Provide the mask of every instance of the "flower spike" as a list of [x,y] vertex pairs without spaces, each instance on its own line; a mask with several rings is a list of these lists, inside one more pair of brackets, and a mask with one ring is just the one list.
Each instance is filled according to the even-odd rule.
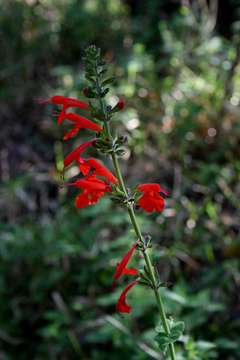
[[128,284],[121,294],[116,305],[116,309],[118,312],[125,313],[130,313],[132,309],[132,307],[128,304],[127,304],[126,300],[126,296],[128,292],[131,288],[137,284],[137,280],[135,280]]

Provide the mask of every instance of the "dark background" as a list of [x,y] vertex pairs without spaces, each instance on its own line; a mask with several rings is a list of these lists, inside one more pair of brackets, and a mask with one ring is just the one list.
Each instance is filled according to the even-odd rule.
[[235,360],[240,358],[240,265],[239,209],[240,147],[239,105],[240,101],[240,4],[238,0],[219,1],[157,0],[142,1],[94,0],[0,0],[0,39],[1,43],[0,96],[0,174],[1,178],[0,209],[0,359],[85,359],[140,359],[160,358],[154,338],[154,328],[159,321],[153,299],[145,288],[138,287],[128,295],[134,311],[128,317],[115,314],[115,305],[120,289],[111,292],[112,276],[117,262],[133,240],[126,214],[105,197],[95,206],[79,211],[74,208],[75,191],[59,188],[59,171],[63,156],[75,143],[61,143],[62,130],[58,128],[50,106],[39,105],[37,99],[59,94],[82,98],[82,89],[85,85],[82,58],[84,48],[93,43],[102,48],[102,52],[109,65],[109,71],[117,77],[117,81],[109,96],[109,101],[114,103],[116,95],[125,99],[126,107],[113,124],[121,134],[129,134],[129,150],[121,163],[128,184],[134,186],[140,182],[159,182],[171,192],[164,214],[145,215],[139,212],[139,220],[144,231],[152,233],[154,245],[154,257],[161,279],[168,286],[162,290],[167,310],[176,320],[185,320],[186,328],[182,341],[177,345],[178,359],[198,360],[217,359]]

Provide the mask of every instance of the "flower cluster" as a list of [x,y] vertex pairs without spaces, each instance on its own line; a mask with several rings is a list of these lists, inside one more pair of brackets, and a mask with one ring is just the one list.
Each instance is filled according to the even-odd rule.
[[[118,180],[106,167],[94,158],[86,159],[82,157],[82,153],[88,148],[94,145],[97,139],[95,138],[81,144],[67,155],[64,159],[64,168],[75,162],[79,168],[79,172],[83,175],[83,177],[70,184],[81,190],[80,194],[76,197],[75,204],[77,208],[82,208],[91,205],[96,204],[101,197],[106,193],[112,191],[112,187],[111,184],[117,184]],[[59,125],[63,123],[64,120],[68,120],[69,122],[73,123],[73,127],[64,135],[64,140],[67,140],[77,135],[80,129],[87,129],[98,133],[102,133],[103,129],[100,125],[82,116],[72,112],[68,112],[68,109],[73,107],[82,109],[83,110],[89,110],[89,106],[86,102],[75,99],[62,96],[54,96],[49,99],[50,103],[61,106],[57,121]]]
[[[86,102],[75,99],[62,96],[53,96],[48,100],[51,104],[60,106],[60,110],[57,114],[57,122],[60,126],[65,121],[72,124],[72,128],[66,132],[63,139],[68,140],[77,135],[81,129],[87,129],[96,133],[96,137],[79,145],[64,158],[64,167],[67,167],[73,163],[77,165],[79,169],[80,178],[68,184],[80,189],[80,193],[76,196],[75,202],[76,208],[83,208],[87,206],[96,204],[100,198],[109,193],[119,194],[120,200],[123,195],[123,204],[128,201],[120,190],[118,179],[99,161],[94,158],[84,158],[82,155],[85,150],[93,146],[97,148],[102,147],[103,152],[109,149],[109,140],[105,132],[105,128],[83,116],[69,111],[70,108],[77,108],[85,111],[94,110]],[[169,195],[158,183],[150,183],[148,184],[142,184],[138,185],[132,197],[135,205],[150,213],[154,211],[161,212],[164,208],[164,198],[162,195]],[[131,307],[126,301],[126,296],[130,289],[138,283],[139,273],[136,268],[128,268],[127,266],[134,252],[140,244],[137,240],[123,258],[117,265],[114,276],[113,287],[118,279],[123,276],[129,275],[134,276],[134,280],[127,285],[119,297],[116,307],[117,311],[123,313],[127,313],[131,312]],[[110,110],[113,112],[121,110],[124,106],[124,102],[121,100]],[[122,141],[120,137],[116,142],[121,144]]]

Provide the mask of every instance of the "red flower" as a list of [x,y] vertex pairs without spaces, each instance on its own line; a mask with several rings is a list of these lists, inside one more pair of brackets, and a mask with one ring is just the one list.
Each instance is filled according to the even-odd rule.
[[[116,280],[125,274],[132,275],[136,275],[138,274],[138,270],[134,268],[128,268],[126,267],[132,256],[138,244],[138,242],[135,242],[131,248],[123,257],[121,261],[117,265],[116,270],[113,277]],[[114,287],[114,282],[113,285]]]
[[82,208],[97,203],[100,198],[107,192],[111,192],[111,187],[105,182],[94,177],[90,177],[86,180],[87,179],[81,179],[72,184],[73,185],[83,190],[83,192],[76,197],[75,204],[77,208]]
[[108,181],[114,183],[115,185],[118,181],[116,177],[103,165],[100,162],[93,158],[87,159],[79,158],[78,161],[80,170],[84,176],[89,174],[90,170],[93,169],[94,169],[92,175],[97,176],[101,176],[105,177]]
[[78,107],[82,109],[89,109],[89,105],[86,102],[78,100],[77,99],[63,96],[59,96],[57,95],[50,98],[50,102],[53,104],[60,105],[62,105],[67,108],[72,107]]
[[77,148],[67,155],[64,160],[64,165],[65,167],[69,165],[74,161],[78,160],[79,157],[82,152],[88,147],[92,145],[95,141],[95,139],[90,141],[85,142],[77,147]]
[[82,101],[76,99],[63,96],[58,96],[58,95],[50,98],[50,102],[53,104],[60,105],[62,105],[62,110],[59,115],[58,118],[58,124],[61,124],[64,118],[65,113],[68,108],[71,107],[78,107],[78,108],[86,110],[89,109],[89,105],[86,102]]
[[71,113],[65,113],[62,115],[64,120],[65,119],[66,119],[71,121],[75,123],[75,126],[68,132],[64,135],[64,140],[68,140],[70,138],[76,135],[80,129],[86,128],[97,132],[101,132],[103,129],[99,125],[88,119],[77,114],[73,113],[69,112]]
[[155,183],[149,184],[142,184],[137,187],[138,191],[143,192],[143,195],[139,198],[138,203],[138,205],[146,211],[151,212],[155,211],[159,212],[163,211],[165,205],[164,202],[164,198],[159,194],[162,193],[168,196],[168,192],[163,189],[162,189],[160,185]]
[[119,100],[116,106],[117,108],[121,110],[125,107],[125,103],[124,100]]
[[132,309],[130,305],[126,303],[126,296],[128,292],[131,288],[137,284],[137,280],[135,280],[128,284],[121,294],[116,305],[116,309],[118,312],[125,313],[130,313]]
[[116,105],[112,108],[111,112],[113,113],[117,112],[121,110],[125,107],[125,103],[124,100],[119,100]]

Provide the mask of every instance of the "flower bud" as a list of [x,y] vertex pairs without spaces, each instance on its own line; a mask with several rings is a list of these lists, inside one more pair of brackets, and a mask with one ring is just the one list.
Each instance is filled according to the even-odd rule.
[[125,107],[125,103],[124,100],[120,99],[122,100],[119,100],[116,106],[119,110],[121,110]]
[[84,89],[83,87],[83,93],[87,98],[89,94],[89,88],[85,87]]

